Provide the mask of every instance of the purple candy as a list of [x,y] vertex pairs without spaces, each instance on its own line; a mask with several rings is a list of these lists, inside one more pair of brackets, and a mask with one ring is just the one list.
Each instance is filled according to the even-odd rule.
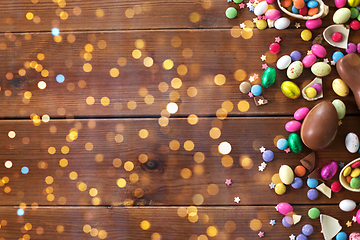
[[307,192],[307,196],[310,200],[314,200],[317,199],[318,195],[318,191],[315,189],[311,189]]
[[291,227],[293,225],[293,221],[292,217],[288,216],[285,216],[282,220],[282,224],[286,227]]
[[316,90],[317,94],[320,94],[322,90],[322,85],[318,83],[316,83],[311,86]]
[[301,53],[298,51],[294,51],[290,53],[290,58],[291,56],[292,61],[299,61],[301,58]]
[[296,238],[296,240],[307,240],[307,237],[303,234],[299,234]]
[[353,43],[349,43],[347,48],[346,51],[348,53],[355,53],[356,51],[356,45]]
[[360,43],[358,43],[357,46],[357,52],[360,53]]
[[321,177],[325,180],[329,180],[334,177],[338,169],[338,164],[334,161],[333,161],[329,160],[331,161],[326,162],[322,169],[321,170]]
[[294,189],[298,189],[302,187],[303,183],[302,179],[298,177],[295,177],[291,185]]
[[266,150],[262,155],[262,157],[265,162],[269,162],[273,160],[274,158],[274,153],[270,150]]
[[302,233],[307,236],[311,235],[313,232],[313,226],[309,224],[305,224],[302,228]]

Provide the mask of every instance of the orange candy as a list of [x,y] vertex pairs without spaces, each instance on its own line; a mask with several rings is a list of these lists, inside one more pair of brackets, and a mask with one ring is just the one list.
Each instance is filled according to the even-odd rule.
[[305,167],[301,166],[303,165],[299,165],[297,166],[296,166],[294,170],[295,174],[299,177],[301,177],[305,175],[306,171]]
[[294,0],[293,5],[294,3],[294,7],[298,9],[302,9],[305,5],[305,1],[303,0]]
[[310,8],[308,11],[308,15],[312,16],[316,15],[319,11],[320,10],[316,7],[314,8]]
[[346,181],[350,184],[350,182],[352,178],[350,175],[346,177]]
[[292,4],[292,0],[281,0],[281,5],[285,8],[290,7]]

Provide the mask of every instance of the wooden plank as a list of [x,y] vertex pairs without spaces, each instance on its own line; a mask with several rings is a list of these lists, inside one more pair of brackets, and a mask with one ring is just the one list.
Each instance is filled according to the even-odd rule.
[[[58,27],[61,31],[84,30],[94,31],[95,30],[117,30],[150,29],[213,28],[231,28],[238,25],[246,20],[251,20],[256,16],[248,8],[242,9],[236,4],[224,1],[204,0],[192,1],[188,0],[180,1],[164,1],[156,0],[152,1],[148,0],[137,2],[126,0],[120,2],[112,0],[96,1],[92,0],[88,1],[83,0],[65,1],[58,2],[50,0],[21,0],[19,1],[13,0],[2,2],[0,6],[1,20],[0,32],[12,32],[45,31],[50,32],[53,27]],[[238,17],[234,19],[228,19],[225,15],[225,11],[229,6],[237,8],[238,12]],[[323,19],[323,26],[327,26],[333,24],[331,15],[335,12],[335,8],[331,8],[328,16]],[[299,22],[304,25],[305,21],[289,17],[291,20],[291,28],[294,28],[295,22]],[[33,15],[27,17],[28,12]],[[282,16],[288,16],[284,12]],[[277,3],[272,5],[277,7]],[[35,5],[31,2],[37,2]]]
[[[210,118],[199,118],[197,125],[190,125],[186,119],[170,119],[168,126],[160,127],[157,119],[137,119],[83,120],[65,121],[55,120],[35,126],[31,121],[1,121],[0,134],[4,139],[0,145],[0,178],[6,183],[1,188],[1,205],[16,205],[23,202],[27,204],[52,205],[189,205],[196,203],[206,205],[236,205],[233,198],[240,197],[243,205],[264,205],[287,201],[297,204],[336,204],[345,198],[354,198],[356,194],[345,190],[334,194],[331,200],[320,193],[318,200],[312,201],[305,196],[309,188],[305,185],[297,191],[288,185],[286,195],[280,196],[269,188],[273,175],[277,173],[281,165],[286,164],[293,169],[300,164],[299,160],[311,152],[306,146],[300,154],[286,153],[277,149],[274,144],[274,139],[281,135],[287,139],[288,135],[283,126],[292,118],[230,118],[222,121]],[[344,140],[347,133],[352,132],[359,134],[358,117],[350,116],[344,118],[334,142],[328,148],[316,152],[317,166],[321,167],[329,160],[347,163],[359,156],[349,153],[344,146]],[[275,152],[275,158],[262,173],[257,168],[263,161],[259,149],[262,146]],[[219,153],[218,148],[221,142],[228,142],[232,148],[230,154],[225,157]],[[22,167],[30,169],[28,174],[21,174]],[[6,161],[12,161],[12,168],[6,168]],[[334,179],[325,182],[328,186],[337,179],[337,174]],[[230,187],[225,184],[226,178],[232,180]],[[15,137],[11,139],[6,136],[16,133]],[[209,135],[211,129],[216,134]],[[222,133],[218,139],[216,133]],[[307,174],[302,179],[306,181]]]
[[[223,103],[230,101],[234,107],[228,114],[233,116],[248,115],[292,115],[299,106],[313,107],[316,103],[307,101],[301,98],[296,100],[288,99],[281,93],[280,86],[283,81],[288,79],[285,71],[277,70],[277,79],[274,85],[264,90],[263,95],[270,103],[256,108],[253,99],[239,91],[240,80],[246,81],[256,73],[260,77],[252,83],[259,84],[263,71],[260,57],[268,51],[268,47],[278,35],[282,38],[281,45],[282,49],[278,56],[268,56],[267,64],[273,68],[277,58],[294,50],[294,45],[304,56],[312,43],[305,43],[299,38],[293,39],[294,34],[300,35],[301,29],[280,31],[273,29],[266,32],[266,38],[262,37],[264,32],[254,30],[252,39],[232,38],[229,30],[165,31],[154,31],[83,33],[63,34],[61,43],[55,43],[51,34],[31,34],[31,40],[24,40],[24,35],[13,35],[22,42],[22,47],[17,47],[5,36],[1,38],[9,45],[2,53],[0,69],[3,74],[1,85],[0,104],[2,118],[27,117],[34,112],[39,115],[48,114],[53,117],[78,116],[159,116],[169,102],[176,102],[179,108],[176,116],[185,116],[195,113],[200,116],[215,116],[217,111],[222,108]],[[339,76],[333,66],[331,74],[323,79],[324,100],[332,100],[339,97],[334,93],[331,87],[332,80]],[[342,99],[347,107],[347,113],[359,114],[352,93]],[[294,80],[301,88],[315,77],[308,68],[299,78]],[[237,106],[240,101],[248,101],[249,109],[245,112],[240,112]],[[169,70],[163,69],[163,63],[170,58],[174,66]],[[227,79],[224,84],[220,81],[217,86],[214,80],[219,73]],[[181,39],[181,46],[177,47],[172,46],[171,42],[174,37]],[[94,49],[84,57],[86,44],[91,44]],[[325,45],[328,51],[327,57],[330,61],[334,49]],[[58,83],[55,78],[62,74],[66,80],[62,83]],[[42,81],[46,82],[46,88],[42,90],[37,85]],[[146,67],[143,62],[148,60],[155,63],[150,67]],[[38,58],[38,54],[42,54],[46,57],[41,62]],[[85,72],[84,67],[91,65],[91,72]],[[353,41],[360,40],[360,35],[353,35]],[[75,42],[70,43],[65,39],[75,37]],[[314,30],[314,35],[322,31]],[[141,52],[141,57],[137,59],[137,55]],[[113,70],[114,78],[109,74]]]
[[[292,233],[296,236],[301,233],[301,228],[306,224],[311,224],[315,230],[309,238],[316,240],[324,239],[321,230],[319,219],[310,219],[307,215],[307,211],[312,207],[318,207],[322,214],[329,215],[338,219],[344,231],[349,234],[359,228],[357,224],[353,222],[351,227],[346,227],[346,222],[351,220],[354,212],[342,212],[336,205],[313,205],[293,206],[296,214],[302,215],[301,221],[294,226],[286,228],[281,223],[282,215],[275,210],[273,206],[261,206],[253,207],[249,206],[223,207],[203,207],[191,208],[187,206],[179,207],[132,207],[128,208],[116,207],[109,209],[102,207],[70,207],[48,208],[39,207],[35,209],[27,208],[23,217],[17,217],[14,207],[1,207],[0,220],[6,221],[6,225],[2,225],[0,232],[2,239],[24,238],[25,234],[37,239],[47,239],[51,238],[60,239],[68,238],[75,239],[88,239],[92,237],[103,239],[196,239],[210,239],[214,238],[244,240],[257,239],[259,231],[264,232],[264,238],[271,239],[287,239]],[[275,220],[276,224],[273,226],[269,224],[270,220]],[[186,213],[187,208],[190,214]]]

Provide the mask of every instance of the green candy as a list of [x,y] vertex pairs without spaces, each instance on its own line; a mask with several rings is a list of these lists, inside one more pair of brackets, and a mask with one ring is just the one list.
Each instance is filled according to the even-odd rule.
[[357,18],[359,14],[359,10],[356,8],[351,8],[350,11],[351,11],[351,15],[350,18],[352,19],[356,19]]
[[350,184],[351,188],[356,189],[358,189],[360,186],[360,178],[356,177],[355,177],[351,179]]
[[276,70],[274,68],[270,67],[269,67],[263,72],[261,80],[262,86],[266,87],[266,88],[270,86],[275,82],[276,78]]
[[310,210],[309,208],[308,215],[311,219],[315,219],[319,217],[320,215],[320,210],[317,208],[311,208]]
[[238,4],[244,1],[242,0],[233,0],[233,2]]
[[237,15],[237,10],[233,7],[229,7],[226,11],[226,16],[230,19],[232,19],[236,17]]
[[303,146],[302,141],[299,134],[297,133],[291,133],[288,138],[288,144],[289,146],[291,151],[295,153],[300,153],[302,150]]

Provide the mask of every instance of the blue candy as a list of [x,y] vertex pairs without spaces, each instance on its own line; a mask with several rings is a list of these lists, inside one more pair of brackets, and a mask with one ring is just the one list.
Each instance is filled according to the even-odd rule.
[[347,234],[344,232],[343,231],[339,232],[336,236],[336,240],[347,240]]
[[308,1],[306,5],[307,5],[308,8],[314,8],[318,6],[318,2],[313,0],[309,1]]
[[343,53],[339,51],[335,51],[332,56],[332,59],[336,62],[345,55]]
[[303,234],[299,234],[296,238],[296,240],[307,240],[307,237]]
[[288,146],[288,141],[286,139],[282,138],[278,140],[277,143],[277,148],[280,150],[285,150]]
[[308,177],[307,182],[308,187],[313,188],[315,188],[318,184],[318,180],[313,178],[309,178]]
[[292,6],[292,13],[297,14],[299,14],[299,9],[298,9],[294,6]]
[[295,177],[292,184],[291,185],[294,189],[298,189],[302,187],[303,183],[302,179],[298,177]]
[[315,189],[311,189],[307,192],[307,196],[310,200],[314,200],[317,199],[318,195],[318,191]]
[[262,87],[259,85],[253,85],[251,88],[251,93],[255,96],[259,96],[262,92]]
[[305,224],[302,228],[302,233],[307,236],[311,235],[313,232],[313,226],[309,224]]
[[274,158],[274,153],[270,150],[266,150],[262,155],[263,160],[267,162],[269,162],[273,160]]
[[293,221],[292,217],[288,216],[285,216],[282,220],[282,224],[286,227],[291,227],[293,225]]
[[291,56],[292,61],[299,61],[301,58],[301,53],[298,51],[294,51],[290,53],[290,58]]

